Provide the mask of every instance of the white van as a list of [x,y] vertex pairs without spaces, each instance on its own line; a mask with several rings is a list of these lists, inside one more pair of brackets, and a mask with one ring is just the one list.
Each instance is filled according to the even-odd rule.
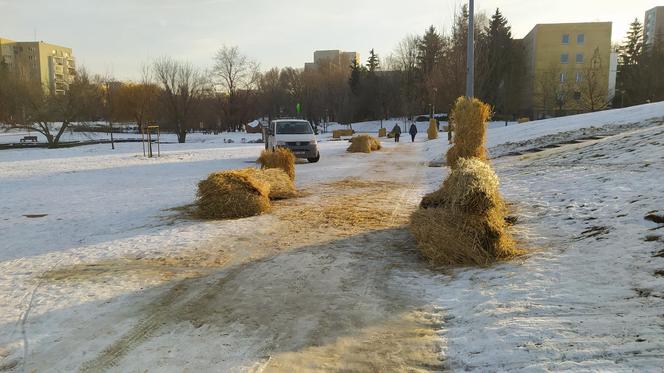
[[290,149],[297,158],[305,158],[312,163],[318,162],[320,155],[316,137],[312,126],[309,121],[297,119],[281,119],[271,121],[266,132],[266,149],[274,149],[278,147],[282,147]]

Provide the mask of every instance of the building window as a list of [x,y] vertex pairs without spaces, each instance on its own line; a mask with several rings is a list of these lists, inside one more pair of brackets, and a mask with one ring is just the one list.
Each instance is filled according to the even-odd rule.
[[583,34],[578,34],[577,37],[577,44],[584,44],[585,40],[585,35]]
[[579,71],[578,70],[575,74],[575,80],[577,83],[582,81],[582,73]]
[[569,34],[563,34],[562,37],[562,44],[569,44],[569,40],[570,38]]
[[560,61],[562,64],[566,64],[568,63],[569,55],[566,53],[562,53],[560,57]]
[[576,56],[576,63],[581,64],[579,63],[583,63],[584,57],[583,58],[583,53],[577,53]]
[[578,101],[579,100],[581,99],[581,93],[579,91],[575,91],[577,92],[574,92],[573,98]]
[[566,81],[566,72],[561,72],[560,75],[560,82],[563,83]]

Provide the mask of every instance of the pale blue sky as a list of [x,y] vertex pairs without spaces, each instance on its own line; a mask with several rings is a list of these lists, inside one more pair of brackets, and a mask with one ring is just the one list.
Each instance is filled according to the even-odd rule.
[[[388,55],[405,35],[422,33],[431,23],[440,29],[449,29],[454,13],[465,2],[454,0],[412,0],[402,1],[378,0],[131,0],[0,0],[1,23],[0,36],[16,40],[34,40],[35,30],[37,39],[73,48],[79,63],[95,73],[111,74],[120,79],[136,78],[141,65],[159,56],[167,55],[188,60],[201,67],[210,67],[215,52],[222,44],[238,45],[243,52],[258,61],[262,68],[290,66],[300,67],[311,58],[314,49],[339,49],[360,52],[363,60],[371,48],[375,48],[381,57]],[[642,22],[645,10],[664,3],[650,0],[560,0],[556,1],[490,0],[476,0],[476,10],[491,14],[498,6],[511,23],[514,37],[521,38],[537,23],[613,21],[613,41],[622,40],[630,22],[637,16]]]

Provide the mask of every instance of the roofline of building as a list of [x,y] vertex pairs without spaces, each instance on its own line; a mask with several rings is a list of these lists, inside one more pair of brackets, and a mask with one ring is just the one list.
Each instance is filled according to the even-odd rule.
[[71,47],[67,47],[56,44],[51,43],[42,41],[18,41],[11,39],[0,37],[1,40],[6,41],[17,44],[41,44],[59,48],[66,49],[72,49]]

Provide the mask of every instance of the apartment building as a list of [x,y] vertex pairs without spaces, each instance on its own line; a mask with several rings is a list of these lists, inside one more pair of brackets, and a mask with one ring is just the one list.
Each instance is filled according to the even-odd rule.
[[0,63],[4,63],[8,69],[22,78],[40,86],[46,91],[55,94],[61,94],[65,92],[76,73],[76,67],[72,49],[43,42],[18,42],[0,37]]
[[353,61],[360,62],[360,55],[356,52],[346,52],[338,50],[320,50],[314,52],[314,61],[305,63],[305,70],[313,70],[326,69],[331,70],[348,69]]
[[522,100],[522,107],[535,118],[541,118],[556,115],[576,113],[589,110],[582,101],[583,88],[588,86],[586,79],[592,79],[597,82],[594,94],[603,96],[598,101],[609,102],[615,94],[615,73],[617,61],[616,54],[611,51],[611,40],[612,22],[592,22],[583,23],[537,24],[521,41],[526,57],[525,82],[524,96]]
[[645,48],[650,48],[656,44],[664,45],[664,6],[658,6],[646,11],[644,19],[644,32],[643,37]]

